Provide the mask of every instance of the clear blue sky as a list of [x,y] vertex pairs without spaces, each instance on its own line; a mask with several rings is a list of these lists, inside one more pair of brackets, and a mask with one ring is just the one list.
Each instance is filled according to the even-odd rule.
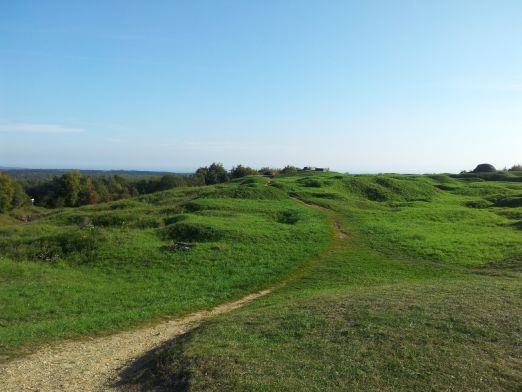
[[436,172],[472,169],[476,163],[489,162],[499,167],[522,162],[522,1],[423,1],[243,0],[129,1],[0,1],[0,166],[190,170],[217,160],[229,167],[237,162],[253,166],[313,165],[354,172]]

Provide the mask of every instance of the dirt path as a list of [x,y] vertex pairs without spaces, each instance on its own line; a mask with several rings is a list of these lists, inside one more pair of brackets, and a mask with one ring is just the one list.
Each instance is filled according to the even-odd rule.
[[104,391],[117,390],[113,385],[119,381],[120,370],[128,366],[135,360],[155,348],[192,329],[207,318],[232,311],[268,294],[271,290],[265,290],[247,296],[237,301],[227,303],[216,307],[209,311],[200,311],[181,318],[163,322],[152,327],[148,327],[116,334],[91,340],[73,341],[42,348],[36,353],[0,366],[0,391],[14,391]]
[[[306,205],[312,208],[318,209],[324,211],[328,210],[324,207],[302,198],[296,193],[293,193],[289,196],[293,199],[298,202]],[[336,237],[339,238],[343,239],[348,237],[350,235],[347,232],[342,230],[341,226],[338,222],[334,220],[333,223],[333,227]]]
[[[88,340],[70,341],[54,345],[44,346],[32,355],[0,365],[0,390],[5,392],[18,391],[38,391],[42,392],[69,391],[117,391],[121,371],[154,349],[191,330],[210,317],[229,312],[253,301],[288,283],[286,280],[270,289],[248,295],[239,300],[220,305],[209,311],[200,311],[181,318],[166,321],[156,325],[119,333],[108,336]],[[339,225],[332,220],[332,226],[336,238],[344,238],[347,234],[341,231]],[[291,195],[295,200],[311,207],[326,211],[325,208]],[[293,278],[297,278],[301,274],[297,273]]]

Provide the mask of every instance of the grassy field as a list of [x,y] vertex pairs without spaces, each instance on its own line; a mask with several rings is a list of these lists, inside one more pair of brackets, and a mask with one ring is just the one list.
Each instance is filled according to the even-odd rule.
[[[47,340],[109,331],[223,302],[286,279],[287,284],[247,307],[213,319],[174,342],[133,376],[136,387],[215,391],[231,390],[280,391],[310,390],[397,391],[519,391],[522,384],[522,173],[499,178],[438,175],[343,175],[335,173],[302,173],[276,177],[271,181],[254,177],[213,187],[186,188],[98,206],[35,212],[34,220],[26,224],[4,216],[1,231],[0,341],[3,355],[10,355]],[[175,241],[193,241],[197,246],[185,251],[171,251]],[[298,200],[321,206],[313,209]]]
[[510,182],[471,180],[446,176],[344,176],[333,174],[281,176],[272,182],[274,187],[324,207],[333,224],[348,234],[345,238],[335,237],[326,252],[316,258],[309,268],[285,287],[247,307],[208,322],[165,349],[134,378],[141,387],[163,386],[182,390],[293,391],[297,390],[404,391],[519,391],[522,384],[522,203],[517,202],[522,194],[522,184],[518,180]]
[[[266,186],[267,179],[251,178],[220,186],[182,189],[153,194],[139,198],[75,209],[39,210],[14,213],[20,218],[25,216],[29,223],[3,215],[0,228],[0,352],[5,357],[31,349],[34,345],[61,338],[81,336],[113,331],[166,316],[180,315],[202,308],[208,308],[270,285],[297,269],[325,248],[329,240],[327,220],[322,214],[292,200],[282,190]],[[176,250],[175,245],[179,240],[196,244],[192,249]]]

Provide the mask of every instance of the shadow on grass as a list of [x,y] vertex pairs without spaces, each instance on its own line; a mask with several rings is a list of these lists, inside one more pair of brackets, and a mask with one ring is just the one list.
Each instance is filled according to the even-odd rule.
[[190,384],[191,377],[190,366],[190,361],[185,355],[185,347],[190,342],[194,329],[186,333],[173,339],[135,359],[133,363],[120,371],[119,376],[119,380],[110,386],[122,391],[172,391],[181,392],[188,391]]
[[522,272],[522,253],[499,261],[489,263],[476,267],[475,266],[475,270],[484,275],[501,276],[511,276],[511,277],[520,275]]

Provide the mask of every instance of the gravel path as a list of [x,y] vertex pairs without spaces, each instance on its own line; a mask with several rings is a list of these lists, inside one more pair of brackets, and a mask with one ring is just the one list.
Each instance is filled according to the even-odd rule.
[[52,346],[44,347],[32,355],[0,365],[0,390],[5,392],[14,391],[104,391],[119,390],[114,386],[120,379],[120,371],[130,365],[136,360],[155,348],[192,329],[204,320],[210,317],[228,312],[245,305],[260,297],[268,294],[271,290],[265,290],[247,296],[237,301],[220,305],[209,311],[200,311],[181,318],[163,322],[154,326],[120,333],[90,340],[71,341]]
[[[89,340],[71,341],[43,347],[34,354],[0,365],[0,392],[20,391],[43,392],[68,391],[81,392],[126,390],[124,386],[120,388],[116,387],[121,379],[121,371],[127,368],[152,350],[189,331],[208,318],[234,310],[268,294],[272,291],[268,289],[244,297],[239,300],[220,305],[209,311],[200,311],[181,318],[163,322],[156,325]],[[333,229],[337,238],[345,238],[348,234],[340,230],[340,226],[332,221]],[[325,208],[295,196],[295,200],[317,209],[326,210]],[[274,287],[285,285],[282,283]]]

